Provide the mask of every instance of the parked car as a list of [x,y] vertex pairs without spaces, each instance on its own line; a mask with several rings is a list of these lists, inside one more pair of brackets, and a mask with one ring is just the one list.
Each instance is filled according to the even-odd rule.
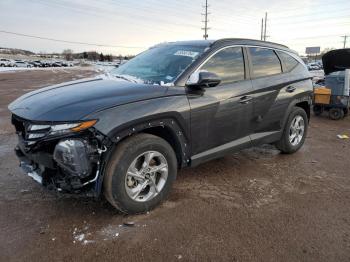
[[98,198],[102,192],[112,205],[123,212],[132,214],[145,212],[157,206],[169,193],[179,168],[196,166],[202,163],[249,147],[267,143],[275,144],[282,153],[294,153],[302,147],[307,134],[312,96],[312,81],[305,65],[295,52],[282,45],[254,40],[234,39],[225,39],[216,41],[193,41],[162,44],[152,48],[110,72],[110,77],[87,79],[44,88],[24,95],[10,104],[9,109],[12,113],[12,122],[18,134],[19,142],[15,150],[22,167],[27,174],[46,187],[63,192],[93,195]]
[[70,64],[66,61],[62,61],[60,62],[62,67],[68,67],[69,65]]
[[52,62],[51,66],[54,67],[62,67],[62,62],[58,61],[53,61],[55,62]]
[[51,67],[52,66],[52,62],[48,60],[43,60],[42,62],[41,60],[42,67]]
[[321,66],[317,63],[309,63],[307,66],[309,71],[317,70],[321,70],[322,69]]
[[15,59],[14,66],[14,67],[18,67],[27,68],[33,67],[32,65],[24,61],[16,60]]
[[29,65],[30,64],[34,67],[39,68],[37,67],[42,67],[42,63],[38,60],[36,61],[28,61]]
[[14,66],[14,62],[12,60],[6,59],[0,59],[0,67],[12,67]]

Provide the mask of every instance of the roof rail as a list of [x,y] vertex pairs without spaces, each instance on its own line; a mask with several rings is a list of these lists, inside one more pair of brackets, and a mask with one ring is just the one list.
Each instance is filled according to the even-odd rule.
[[280,47],[289,49],[289,47],[288,46],[276,43],[267,41],[263,41],[254,39],[236,38],[222,38],[224,39],[219,39],[213,42],[213,44],[220,43],[220,42],[233,41],[246,41],[251,43],[255,43],[261,45],[273,45],[278,46]]

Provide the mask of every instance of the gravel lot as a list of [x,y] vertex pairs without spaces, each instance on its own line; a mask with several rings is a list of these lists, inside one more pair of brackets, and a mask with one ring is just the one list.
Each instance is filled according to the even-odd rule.
[[[40,87],[69,80],[95,75],[95,71],[88,69],[57,70],[0,72],[0,261],[112,261],[350,261],[350,141],[337,138],[338,133],[350,135],[350,118],[334,122],[325,117],[312,118],[308,137],[302,150],[293,155],[282,155],[271,146],[249,149],[227,157],[209,162],[198,167],[181,171],[168,200],[149,214],[134,216],[123,216],[111,208],[107,202],[61,195],[44,190],[18,168],[18,162],[13,152],[16,140],[6,105],[20,95]],[[133,227],[122,225],[129,221],[136,222]]]

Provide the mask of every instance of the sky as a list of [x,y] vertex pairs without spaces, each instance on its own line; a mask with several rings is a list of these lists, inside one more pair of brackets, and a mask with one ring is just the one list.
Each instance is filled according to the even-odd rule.
[[[195,40],[203,38],[202,24],[204,0],[97,0],[0,0],[0,43],[0,47],[18,48],[36,52],[61,52],[65,49],[71,49],[75,52],[88,51],[95,51],[117,55],[134,55],[158,43],[183,40]],[[349,35],[347,47],[350,47],[350,0],[283,0],[253,0],[247,1],[225,0],[208,0],[209,8],[209,39],[217,39],[230,37],[241,38],[260,39],[261,27],[261,20],[268,11],[267,28],[268,41],[284,44],[295,50],[302,56],[305,52],[305,47],[314,46],[320,46],[322,50],[326,48],[343,48],[343,35]],[[38,39],[4,33],[2,31],[11,32],[61,40],[92,44],[74,44]]]

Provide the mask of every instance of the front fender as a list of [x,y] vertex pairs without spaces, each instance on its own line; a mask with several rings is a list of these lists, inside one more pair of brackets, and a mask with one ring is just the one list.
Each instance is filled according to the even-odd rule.
[[190,152],[190,106],[186,95],[182,95],[178,96],[173,96],[154,99],[137,102],[115,107],[89,115],[87,118],[92,119],[98,119],[98,121],[94,127],[100,132],[110,138],[113,142],[117,143],[127,136],[134,134],[153,127],[164,127],[175,135],[179,140],[182,146],[187,149],[183,150],[187,156]]
[[182,128],[185,135],[189,135],[190,111],[190,106],[186,95],[182,95],[178,96],[172,96],[146,100],[127,104],[110,108],[99,112],[93,113],[85,117],[87,119],[98,119],[98,121],[94,127],[103,134],[113,139],[116,133],[128,127],[149,121],[152,121],[158,119],[172,118],[177,121],[180,127]]

